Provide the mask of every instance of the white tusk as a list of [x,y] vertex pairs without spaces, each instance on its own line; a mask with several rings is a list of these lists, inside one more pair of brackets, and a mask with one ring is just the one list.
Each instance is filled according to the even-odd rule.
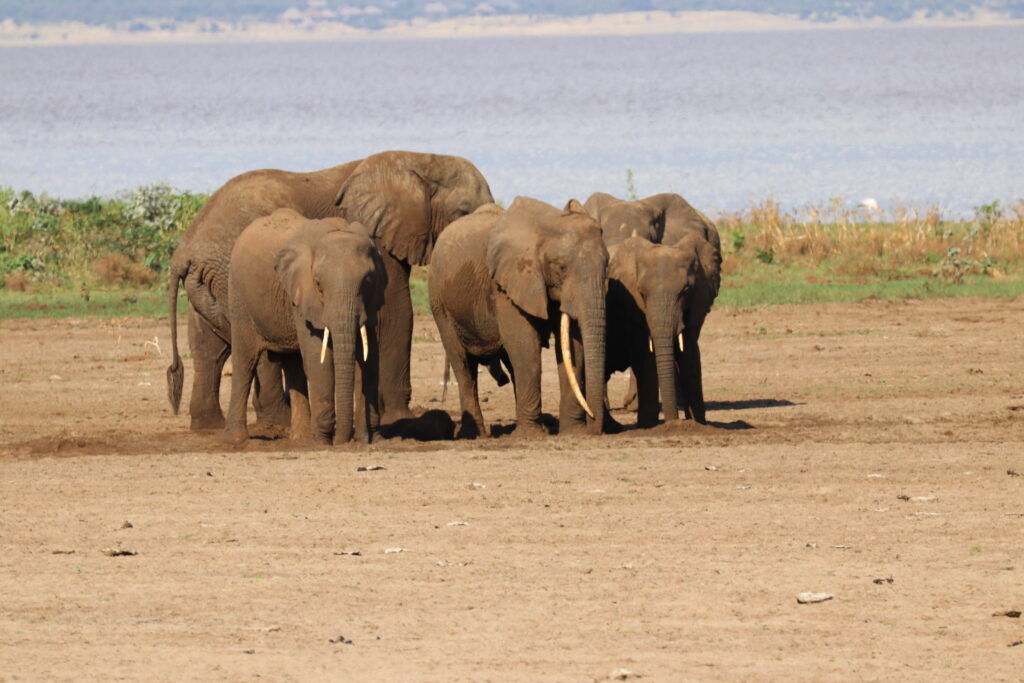
[[320,361],[322,365],[324,362],[328,346],[329,334],[329,329],[325,327],[324,329],[323,342],[320,357]]
[[561,321],[561,336],[562,358],[568,380],[575,397],[588,416],[593,419],[594,415],[581,392],[574,370],[571,355],[569,333],[569,316],[563,311]]
[[364,364],[368,359],[368,339],[366,327],[365,325],[360,325],[360,332],[362,347],[362,354]]
[[679,350],[682,351],[684,350],[684,345],[683,336],[681,332],[678,335],[678,342]]
[[654,349],[653,348],[653,339],[649,337],[649,351],[653,353]]

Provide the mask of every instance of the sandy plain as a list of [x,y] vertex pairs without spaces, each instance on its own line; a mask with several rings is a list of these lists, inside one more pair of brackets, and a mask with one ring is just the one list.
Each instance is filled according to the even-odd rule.
[[[1024,609],[1024,302],[957,299],[713,310],[702,338],[710,425],[682,423],[612,436],[432,442],[392,439],[365,446],[318,450],[281,439],[253,439],[242,449],[226,449],[213,434],[190,434],[186,415],[173,416],[165,399],[166,322],[157,320],[3,320],[0,330],[0,680],[605,680],[616,674],[652,680],[1022,680],[1024,621],[1005,614]],[[441,404],[442,350],[430,318],[420,318],[414,346],[414,401],[421,410],[442,408],[457,416],[454,394]],[[512,392],[482,380],[485,415],[501,426],[512,416]],[[797,604],[803,591],[831,594],[825,603]],[[554,375],[548,372],[544,405],[556,406]],[[620,396],[626,381],[616,375],[609,394]]]

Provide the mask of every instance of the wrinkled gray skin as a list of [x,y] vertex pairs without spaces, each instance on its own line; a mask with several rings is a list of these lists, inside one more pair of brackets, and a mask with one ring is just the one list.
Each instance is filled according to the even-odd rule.
[[[289,208],[308,218],[322,218],[341,215],[334,203],[337,190],[361,162],[357,161],[310,173],[295,173],[273,169],[248,172],[231,179],[213,194],[193,221],[172,256],[169,271],[169,309],[172,361],[167,373],[169,401],[176,415],[179,409],[184,379],[184,369],[178,352],[177,335],[177,296],[179,281],[183,285],[190,304],[189,323],[189,345],[193,355],[194,376],[189,409],[192,430],[218,429],[224,426],[224,418],[219,402],[220,384],[223,367],[231,351],[231,329],[228,306],[230,255],[235,242],[244,229],[257,218],[267,216],[279,208]],[[290,417],[281,382],[281,365],[264,359],[260,360],[254,403],[260,423],[288,425]]]
[[[246,402],[258,358],[265,352],[284,358],[292,395],[292,436],[299,439],[309,435],[312,420],[312,438],[319,443],[350,441],[354,428],[356,439],[368,443],[380,425],[377,404],[379,349],[377,342],[377,314],[383,300],[386,274],[377,248],[364,226],[341,219],[310,220],[289,209],[279,209],[269,216],[255,220],[238,238],[231,253],[229,276],[233,366],[231,402],[222,439],[237,443],[247,439]],[[324,330],[329,330],[329,353],[320,362]],[[368,345],[364,361],[360,327],[366,326]]]
[[[699,253],[697,276],[682,313],[683,324],[684,350],[676,353],[678,368],[676,398],[686,415],[701,423],[707,422],[703,396],[699,336],[705,319],[712,306],[720,287],[721,247],[719,234],[711,221],[677,194],[664,193],[633,201],[621,200],[605,193],[596,193],[586,200],[585,208],[600,222],[606,243],[610,246],[621,243],[634,235],[659,243],[672,246],[687,240],[686,249]],[[665,408],[666,419],[675,412]],[[627,397],[628,406],[633,397]]]
[[411,416],[409,405],[411,394],[410,364],[413,313],[409,285],[409,274],[413,265],[424,265],[429,263],[436,239],[450,223],[493,201],[488,184],[478,169],[466,159],[453,156],[404,152],[384,152],[365,159],[341,186],[334,199],[346,218],[366,225],[381,251],[388,277],[384,306],[380,312],[381,360],[381,420],[386,424]]
[[[459,436],[468,439],[487,432],[477,395],[477,365],[494,366],[499,359],[511,368],[516,400],[516,435],[546,434],[541,424],[541,351],[554,333],[561,389],[560,432],[567,433],[582,428],[599,433],[602,428],[605,380],[605,310],[607,254],[596,222],[573,199],[563,211],[533,199],[518,196],[506,212],[496,206],[486,206],[452,224],[436,242],[429,275],[430,302],[445,350],[459,385],[462,416]],[[570,318],[571,363],[585,398],[597,418],[588,420],[570,388],[560,342],[560,318],[564,311]]]
[[[273,170],[256,171],[236,177],[219,189],[199,213],[172,257],[169,292],[173,359],[167,373],[169,398],[176,414],[180,401],[184,375],[176,340],[176,303],[178,282],[182,280],[190,302],[189,335],[195,373],[190,408],[192,429],[220,428],[224,421],[218,401],[221,372],[230,351],[231,329],[227,314],[229,257],[236,238],[250,222],[279,208],[290,208],[308,218],[340,216],[367,226],[382,253],[388,276],[388,288],[380,315],[381,341],[381,417],[385,423],[409,416],[412,309],[408,283],[411,266],[428,263],[435,238],[448,223],[493,200],[483,175],[468,161],[458,157],[391,150],[315,173],[291,173]],[[260,361],[256,397],[257,412],[271,412],[276,422],[289,422],[281,385],[279,365]]]
[[676,355],[677,340],[684,329],[684,311],[688,309],[699,269],[698,256],[696,249],[656,244],[641,237],[631,237],[609,249],[609,282],[607,316],[614,324],[608,326],[607,359],[608,373],[630,369],[636,379],[638,403],[637,426],[650,427],[657,424],[659,411],[659,388],[666,421],[678,419]]

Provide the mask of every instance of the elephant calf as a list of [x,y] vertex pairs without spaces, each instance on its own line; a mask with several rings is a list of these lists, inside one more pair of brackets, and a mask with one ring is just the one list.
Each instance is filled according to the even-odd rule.
[[[486,205],[451,224],[438,238],[434,248],[429,277],[430,302],[444,347],[459,386],[462,415],[459,437],[473,437],[486,431],[477,395],[477,367],[482,363],[494,368],[499,359],[510,367],[515,390],[517,434],[546,434],[541,424],[541,351],[553,333],[560,342],[556,354],[561,385],[560,430],[566,432],[586,424],[591,431],[601,431],[604,405],[606,275],[608,256],[598,224],[572,199],[563,211],[534,199],[518,197],[506,212],[496,205]],[[580,370],[585,379],[580,387]]]
[[309,431],[311,418],[314,441],[327,443],[333,433],[334,444],[351,440],[354,426],[356,438],[368,443],[379,426],[377,318],[387,280],[379,252],[364,225],[337,218],[310,221],[291,209],[280,209],[253,222],[241,233],[231,253],[229,276],[229,308],[233,365],[231,400],[223,438],[235,442],[247,439],[246,403],[260,353],[283,354],[292,403],[292,436],[299,439]]

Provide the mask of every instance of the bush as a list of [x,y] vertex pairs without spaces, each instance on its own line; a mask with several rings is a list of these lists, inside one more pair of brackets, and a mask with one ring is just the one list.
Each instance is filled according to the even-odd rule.
[[182,234],[206,201],[205,195],[174,191],[165,185],[141,187],[113,198],[90,197],[83,200],[63,201],[25,191],[18,193],[9,188],[0,188],[0,278],[7,283],[11,274],[21,273],[13,283],[39,282],[64,287],[72,282],[85,283],[148,285],[155,281],[159,272],[166,270],[170,257]]

